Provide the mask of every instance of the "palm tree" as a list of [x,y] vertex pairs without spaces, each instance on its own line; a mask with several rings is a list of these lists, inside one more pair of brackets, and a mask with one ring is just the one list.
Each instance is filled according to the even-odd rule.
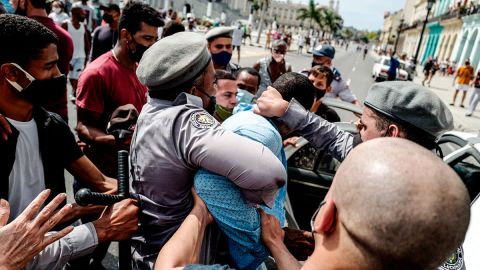
[[297,17],[298,20],[302,20],[302,22],[308,19],[310,20],[310,28],[313,28],[313,21],[321,27],[322,21],[322,9],[324,8],[318,7],[317,7],[314,1],[315,0],[310,0],[307,8],[302,8],[298,10],[299,15]]
[[[329,9],[323,9],[322,14],[322,19],[323,25],[325,30],[333,35],[334,34],[338,32],[343,26],[343,18],[335,12]],[[322,33],[325,34],[325,33],[326,32]]]

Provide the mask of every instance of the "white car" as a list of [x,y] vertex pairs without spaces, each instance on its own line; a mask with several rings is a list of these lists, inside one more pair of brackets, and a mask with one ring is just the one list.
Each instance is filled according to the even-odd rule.
[[[390,67],[390,57],[385,56],[381,56],[381,57],[374,65],[372,71],[372,76],[377,82],[379,81],[386,80],[388,77],[388,71]],[[399,69],[397,73],[396,80],[405,81],[408,79],[408,74],[406,70],[405,72],[405,68],[404,64],[400,63],[400,65]]]

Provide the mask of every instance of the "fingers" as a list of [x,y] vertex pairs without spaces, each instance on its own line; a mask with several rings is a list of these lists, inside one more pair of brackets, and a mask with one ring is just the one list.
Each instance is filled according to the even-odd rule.
[[51,202],[42,209],[36,218],[33,224],[34,226],[38,228],[42,227],[45,222],[51,218],[54,214],[59,205],[66,199],[66,194],[62,193],[63,194],[58,194]]
[[68,234],[73,231],[74,227],[72,226],[68,226],[62,230],[53,234],[51,234],[45,237],[43,243],[44,247],[45,247],[58,240],[62,238]]
[[2,227],[6,225],[7,224],[10,212],[10,208],[9,204],[6,200],[2,199],[0,199],[0,227]]
[[63,220],[65,216],[69,215],[73,210],[72,204],[68,204],[54,214],[53,217],[49,218],[44,224],[42,223],[38,224],[41,226],[41,230],[43,233],[47,233],[49,231],[61,221]]
[[0,115],[0,135],[3,140],[6,141],[8,140],[8,136],[13,133],[12,132],[11,128],[5,117],[1,114]]
[[38,211],[47,199],[50,194],[50,190],[48,189],[41,192],[27,207],[20,215],[19,218],[26,220],[31,220],[34,218]]

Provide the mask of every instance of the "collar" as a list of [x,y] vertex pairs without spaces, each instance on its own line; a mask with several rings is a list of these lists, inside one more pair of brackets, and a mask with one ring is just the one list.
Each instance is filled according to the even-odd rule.
[[148,97],[148,103],[154,106],[164,106],[166,107],[183,105],[188,104],[194,105],[198,107],[203,108],[203,102],[200,97],[195,96],[184,92],[181,92],[173,101],[154,98]]

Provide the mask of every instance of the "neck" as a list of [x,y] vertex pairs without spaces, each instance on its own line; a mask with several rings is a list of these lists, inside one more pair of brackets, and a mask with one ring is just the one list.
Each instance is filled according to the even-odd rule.
[[128,50],[121,45],[121,41],[119,41],[114,48],[113,51],[115,55],[117,61],[123,66],[129,69],[135,70],[136,66],[136,63],[129,57]]
[[48,16],[45,9],[35,8],[31,6],[29,6],[27,10],[27,17],[37,16],[38,17],[48,17]]
[[226,66],[221,66],[214,63],[213,62],[215,71],[216,69],[225,70],[226,68]]
[[10,89],[6,91],[0,90],[1,92],[6,93],[5,96],[0,99],[0,113],[4,116],[11,119],[18,121],[24,122],[32,120],[33,114],[33,105],[18,97],[19,94],[13,94],[12,91],[16,91],[15,89],[11,90]]

